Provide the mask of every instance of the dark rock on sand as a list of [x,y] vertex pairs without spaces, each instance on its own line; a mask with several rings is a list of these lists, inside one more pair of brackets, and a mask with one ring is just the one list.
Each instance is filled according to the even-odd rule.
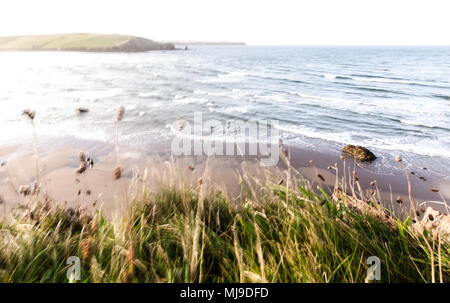
[[344,156],[350,156],[353,158],[355,158],[360,161],[366,162],[370,162],[376,159],[376,156],[369,150],[368,149],[361,146],[357,146],[348,144],[344,147],[342,151]]
[[85,108],[77,108],[76,111],[77,114],[81,114],[89,112],[89,109]]

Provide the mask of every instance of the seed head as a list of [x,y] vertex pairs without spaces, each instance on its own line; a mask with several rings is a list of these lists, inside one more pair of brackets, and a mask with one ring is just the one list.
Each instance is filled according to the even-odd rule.
[[426,210],[424,205],[421,205],[420,207],[420,211],[423,213],[425,213]]
[[120,179],[122,175],[122,168],[120,166],[116,166],[113,171],[113,175],[116,180]]
[[87,167],[86,164],[86,162],[81,162],[79,167],[76,171],[76,173],[80,174],[84,173]]
[[95,233],[98,229],[98,214],[96,213],[91,221],[91,228],[90,228],[92,233]]
[[28,116],[30,120],[34,120],[35,116],[35,114],[36,114],[34,110],[33,111],[29,110],[25,110],[23,111],[23,115],[24,115]]
[[80,151],[79,154],[79,158],[80,162],[85,162],[86,160],[86,159],[85,155],[83,151]]
[[89,259],[91,251],[91,244],[92,238],[90,237],[82,240],[81,245],[81,252],[83,261]]
[[32,120],[34,120],[35,115],[35,111],[32,111],[27,109],[23,111],[23,115],[29,116],[28,117]]
[[118,122],[120,122],[122,120],[125,110],[126,109],[122,106],[120,106],[117,111],[116,120]]

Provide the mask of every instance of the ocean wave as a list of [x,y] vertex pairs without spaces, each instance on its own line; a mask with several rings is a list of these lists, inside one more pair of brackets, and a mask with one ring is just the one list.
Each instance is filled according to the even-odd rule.
[[246,77],[250,75],[250,73],[246,72],[236,71],[232,71],[234,72],[229,72],[225,74],[219,74],[214,77],[209,78],[200,80],[197,80],[197,82],[202,83],[230,83],[239,82],[243,80]]
[[208,93],[207,91],[201,90],[194,90],[193,93],[199,95],[207,95]]
[[450,100],[450,96],[446,95],[442,95],[437,94],[433,95],[434,97],[446,100]]
[[313,95],[297,92],[289,92],[290,95],[296,95],[302,98],[307,99],[312,99],[324,101],[333,102],[342,102],[347,103],[345,102],[349,101],[353,103],[353,101],[340,98],[327,97],[315,95]]
[[208,99],[199,98],[187,97],[176,95],[172,102],[172,103],[177,104],[204,104],[208,102]]
[[419,86],[439,88],[449,88],[446,86],[444,86],[422,81],[407,80],[398,78],[388,78],[384,77],[367,75],[361,76],[353,76],[340,75],[326,74],[322,76],[328,79],[334,79],[351,80],[361,82],[387,83],[392,84],[403,84],[408,85]]
[[450,131],[450,128],[445,127],[442,125],[441,125],[435,121],[425,121],[424,119],[416,120],[413,119],[409,120],[403,120],[401,119],[400,121],[401,123],[406,125],[417,126],[422,127],[439,129],[447,131]]
[[152,97],[160,96],[160,93],[155,91],[153,92],[144,92],[138,93],[138,96],[143,98]]
[[288,102],[289,100],[284,97],[280,95],[254,95],[255,98],[266,100],[280,102]]

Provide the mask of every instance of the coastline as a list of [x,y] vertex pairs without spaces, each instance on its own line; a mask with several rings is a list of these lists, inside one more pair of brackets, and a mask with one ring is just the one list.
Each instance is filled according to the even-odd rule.
[[[114,145],[95,141],[69,140],[56,146],[47,146],[39,145],[39,162],[41,190],[42,195],[57,203],[72,207],[83,206],[93,212],[101,207],[106,213],[120,213],[125,205],[120,201],[127,201],[129,188],[143,182],[156,190],[165,183],[195,185],[199,178],[208,178],[210,182],[227,194],[230,200],[238,204],[243,202],[240,180],[240,176],[246,174],[263,183],[269,175],[274,178],[283,179],[287,167],[281,155],[277,167],[262,167],[259,162],[260,156],[189,156],[171,157],[170,152],[161,152],[141,151],[120,145],[119,163],[115,161]],[[335,164],[337,164],[339,179],[348,178],[355,169],[363,193],[361,198],[369,197],[372,190],[386,207],[401,218],[409,212],[408,185],[405,175],[398,171],[382,174],[370,170],[370,165],[356,163],[351,159],[341,160],[339,153],[332,155],[297,146],[287,146],[291,168],[295,169],[315,188],[319,186],[331,194],[336,181],[336,173]],[[29,200],[31,196],[25,197],[17,191],[21,185],[31,186],[35,179],[35,159],[31,146],[2,146],[0,152],[0,193],[4,201],[0,207],[0,213],[6,213],[16,206]],[[446,213],[448,209],[441,203],[450,201],[450,180],[433,174],[432,168],[428,168],[425,180],[421,179],[423,172],[410,172],[411,192],[417,208],[421,205],[430,206],[439,211]],[[94,158],[96,164],[81,175],[74,173],[78,165],[78,154],[81,151]],[[112,172],[117,164],[124,168],[121,180],[114,180]],[[399,195],[404,203],[396,202]],[[376,181],[376,186],[371,186],[371,181]],[[432,188],[440,189],[433,193]]]

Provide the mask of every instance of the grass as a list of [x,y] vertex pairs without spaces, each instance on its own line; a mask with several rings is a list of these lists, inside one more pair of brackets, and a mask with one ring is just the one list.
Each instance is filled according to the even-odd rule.
[[[450,281],[450,246],[448,242],[438,242],[428,233],[418,234],[411,226],[411,216],[404,221],[390,216],[390,221],[348,206],[353,198],[337,190],[332,196],[319,188],[314,190],[308,182],[290,172],[287,183],[277,180],[263,182],[246,175],[242,176],[243,204],[232,204],[223,192],[207,185],[207,179],[194,186],[177,183],[151,191],[145,186],[131,186],[127,210],[119,217],[107,219],[101,211],[89,214],[82,210],[55,207],[51,201],[32,200],[9,217],[0,220],[0,282],[68,282],[66,262],[71,255],[81,258],[81,282],[352,282],[365,282],[368,268],[367,259],[373,255],[381,260],[381,282],[413,282]],[[383,209],[373,200],[366,202],[384,214]],[[431,243],[432,251],[428,248],[427,243]],[[440,262],[432,262],[432,257]]]

